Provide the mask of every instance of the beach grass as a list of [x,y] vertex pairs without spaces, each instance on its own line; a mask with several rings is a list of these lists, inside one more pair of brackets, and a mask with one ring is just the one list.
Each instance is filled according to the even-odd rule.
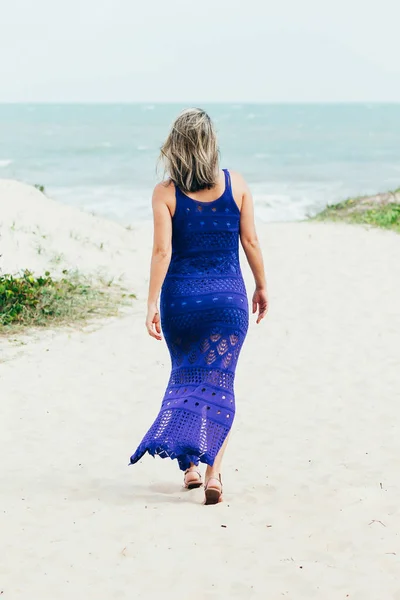
[[118,305],[124,301],[125,294],[91,284],[91,282],[76,272],[63,271],[62,278],[53,278],[48,271],[42,276],[34,276],[29,270],[25,270],[21,275],[17,276],[5,274],[0,276],[0,333],[6,333],[27,327],[40,327],[70,324],[79,321],[84,321],[92,316],[109,316],[116,314]]
[[336,204],[329,205],[322,211],[313,217],[314,220],[325,221],[340,221],[355,224],[362,224],[392,230],[400,233],[400,188],[386,193],[370,196],[363,196],[350,198]]

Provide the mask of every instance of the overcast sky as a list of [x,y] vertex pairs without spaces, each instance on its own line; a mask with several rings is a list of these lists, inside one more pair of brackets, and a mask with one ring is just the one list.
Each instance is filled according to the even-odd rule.
[[223,101],[228,102],[331,101],[400,101],[399,0],[172,0],[0,0],[0,101],[85,101],[145,102],[164,101],[192,102]]

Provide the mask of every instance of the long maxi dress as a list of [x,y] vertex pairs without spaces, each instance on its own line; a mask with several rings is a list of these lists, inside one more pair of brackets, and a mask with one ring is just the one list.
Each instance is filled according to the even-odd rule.
[[239,231],[240,211],[233,197],[229,172],[225,170],[225,191],[219,198],[211,202],[193,200],[176,187],[176,207],[172,222],[172,253],[170,265],[162,287],[160,302],[161,325],[171,358],[172,367],[168,385],[158,415],[130,460],[133,465],[147,452],[165,458],[177,459],[181,470],[186,470],[191,462],[197,465],[199,461],[212,465],[216,456],[231,428],[235,414],[234,378],[238,357],[248,329],[248,301],[239,261]]

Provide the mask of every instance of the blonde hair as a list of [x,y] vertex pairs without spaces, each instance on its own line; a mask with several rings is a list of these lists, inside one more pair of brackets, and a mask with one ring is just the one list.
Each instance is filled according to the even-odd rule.
[[164,165],[165,171],[172,182],[184,192],[195,192],[205,189],[210,189],[216,185],[219,171],[219,152],[216,133],[212,122],[209,116],[204,110],[197,108],[190,108],[181,112],[173,124],[170,132],[161,149],[160,159]]

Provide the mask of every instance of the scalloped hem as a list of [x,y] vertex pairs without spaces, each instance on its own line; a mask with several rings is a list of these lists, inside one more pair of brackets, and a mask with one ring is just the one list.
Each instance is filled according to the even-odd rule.
[[[189,467],[191,463],[197,465],[201,462],[211,466],[213,465],[215,458],[208,453],[201,453],[193,448],[182,448],[176,449],[166,448],[159,445],[155,446],[144,445],[140,445],[136,452],[131,456],[129,464],[136,464],[147,452],[154,457],[158,456],[162,458],[169,458],[178,461],[179,468],[184,471]],[[222,440],[221,447],[222,445],[224,440]]]

